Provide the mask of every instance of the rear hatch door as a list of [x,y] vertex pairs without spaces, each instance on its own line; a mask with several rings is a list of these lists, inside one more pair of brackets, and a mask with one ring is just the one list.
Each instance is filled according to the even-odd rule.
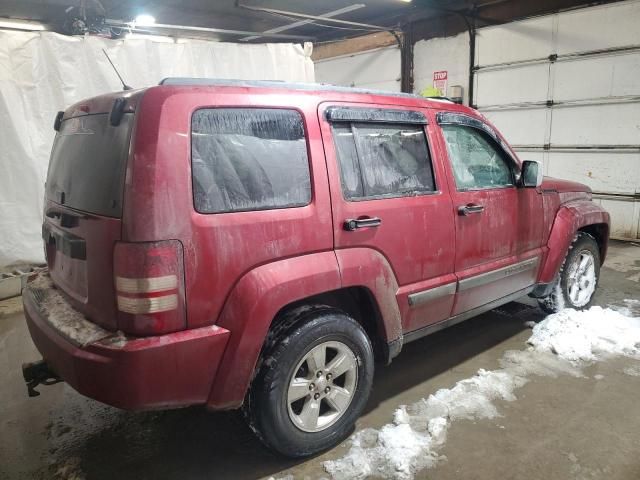
[[[54,142],[45,189],[45,206],[42,232],[49,271],[55,285],[65,293],[72,304],[90,320],[106,328],[116,330],[117,322],[113,275],[113,254],[115,243],[121,238],[123,201],[126,168],[130,151],[134,117],[132,105],[115,97],[113,102],[105,102],[103,97],[97,97],[102,101],[85,103],[82,111],[73,110],[64,116]],[[122,110],[115,120],[111,111],[114,107]],[[103,111],[106,105],[111,105],[111,110]]]

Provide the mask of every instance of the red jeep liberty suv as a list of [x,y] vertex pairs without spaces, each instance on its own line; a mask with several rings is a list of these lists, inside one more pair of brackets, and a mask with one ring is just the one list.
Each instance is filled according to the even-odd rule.
[[539,163],[520,160],[497,130],[478,111],[443,100],[322,85],[169,78],[156,87],[99,96],[76,104],[56,117],[56,136],[49,165],[42,232],[49,270],[29,281],[22,295],[30,334],[45,360],[23,367],[31,396],[36,385],[62,379],[84,395],[124,409],[157,409],[199,404],[212,409],[243,408],[251,426],[265,444],[287,456],[306,456],[333,446],[348,435],[367,402],[376,361],[387,364],[408,342],[528,294],[539,299],[545,311],[590,306],[608,243],[609,214],[592,201],[588,186],[543,177]]

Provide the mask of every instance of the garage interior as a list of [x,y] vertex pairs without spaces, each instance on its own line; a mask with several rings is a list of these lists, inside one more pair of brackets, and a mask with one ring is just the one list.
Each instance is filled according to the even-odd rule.
[[[640,357],[622,356],[592,363],[573,373],[531,374],[513,398],[493,395],[496,416],[455,420],[432,461],[369,472],[365,464],[354,463],[352,439],[317,457],[301,460],[284,459],[260,446],[238,412],[207,412],[200,408],[140,413],[124,412],[84,397],[63,382],[46,388],[38,398],[28,398],[20,366],[39,358],[24,321],[20,292],[30,274],[44,267],[41,227],[45,181],[57,112],[82,99],[109,92],[155,85],[168,76],[320,83],[447,98],[476,108],[502,132],[521,159],[541,161],[545,175],[583,183],[593,190],[593,200],[611,214],[610,246],[594,305],[638,319],[640,309],[640,0],[597,1],[571,0],[379,0],[307,2],[284,0],[223,0],[219,2],[159,0],[0,0],[0,145],[0,379],[0,479],[178,478],[185,479],[266,479],[429,478],[626,479],[640,479],[640,405]],[[448,389],[482,371],[500,370],[509,351],[526,350],[532,325],[546,317],[533,300],[525,298],[407,345],[390,366],[378,368],[371,398],[354,432],[379,431],[393,422],[399,406],[417,404],[440,389]],[[383,455],[365,445],[369,456]]]

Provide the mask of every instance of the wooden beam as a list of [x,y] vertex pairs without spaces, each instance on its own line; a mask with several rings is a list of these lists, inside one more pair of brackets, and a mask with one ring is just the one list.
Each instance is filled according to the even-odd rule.
[[395,38],[390,32],[377,32],[379,33],[370,34],[350,39],[335,42],[320,44],[315,44],[313,49],[312,60],[317,61],[323,59],[336,57],[389,46],[398,44]]

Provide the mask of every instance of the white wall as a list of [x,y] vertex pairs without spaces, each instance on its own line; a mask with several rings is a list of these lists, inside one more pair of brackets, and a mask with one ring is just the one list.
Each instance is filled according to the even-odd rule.
[[397,45],[363,52],[320,60],[315,62],[315,73],[316,81],[336,85],[385,90],[396,92],[401,92],[400,72],[401,68],[400,51]]
[[414,92],[419,94],[427,87],[433,85],[433,73],[439,71],[448,71],[448,86],[459,85],[463,87],[464,97],[464,103],[468,105],[469,63],[469,35],[465,32],[452,37],[436,38],[416,42],[414,49]]
[[37,33],[0,30],[0,238],[0,267],[19,261],[43,262],[43,249],[41,235],[43,188],[54,134],[53,125],[55,113],[84,98],[121,89],[121,85],[101,50],[106,49],[128,84],[134,87],[143,87],[156,84],[164,77],[177,76],[283,80],[312,82],[314,78],[311,48],[288,44],[243,45],[193,40],[167,43],[147,40],[112,40],[95,37],[69,37],[46,32]]

